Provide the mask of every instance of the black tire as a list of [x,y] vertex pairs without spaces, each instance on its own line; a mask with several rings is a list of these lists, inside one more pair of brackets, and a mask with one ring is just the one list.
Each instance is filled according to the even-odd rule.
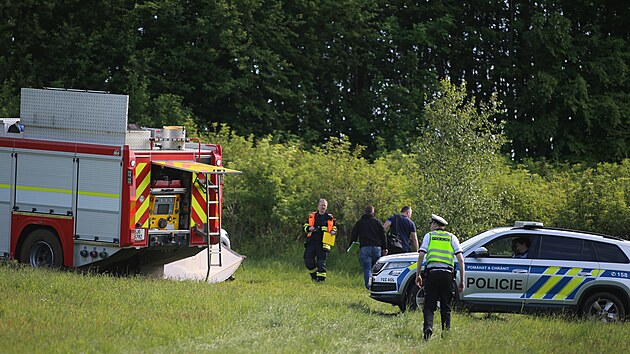
[[580,312],[583,318],[590,320],[606,322],[619,322],[625,320],[626,312],[623,302],[616,296],[610,293],[602,292],[601,293],[597,293],[591,296],[583,303]]
[[415,282],[411,287],[406,293],[405,295],[403,304],[399,305],[401,312],[405,312],[406,310],[413,311],[417,310],[423,306],[424,298],[424,290],[419,288]]
[[22,246],[19,259],[20,262],[28,264],[36,268],[41,267],[59,268],[63,266],[63,254],[61,245],[54,233],[46,229],[36,229],[27,236]]

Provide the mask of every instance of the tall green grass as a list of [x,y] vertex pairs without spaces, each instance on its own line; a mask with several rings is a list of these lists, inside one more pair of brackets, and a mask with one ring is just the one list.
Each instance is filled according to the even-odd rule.
[[355,256],[332,253],[326,284],[315,284],[310,281],[301,261],[301,249],[271,258],[248,258],[235,275],[235,281],[212,284],[135,277],[127,278],[35,269],[4,263],[0,270],[0,353],[182,352],[259,353],[326,353],[333,352],[368,353],[449,352],[484,353],[525,352],[529,353],[630,352],[630,324],[598,324],[556,317],[499,314],[494,315],[454,313],[452,330],[444,336],[438,328],[432,340],[425,342],[421,340],[422,312],[400,313],[398,308],[371,300],[363,286],[361,273]]

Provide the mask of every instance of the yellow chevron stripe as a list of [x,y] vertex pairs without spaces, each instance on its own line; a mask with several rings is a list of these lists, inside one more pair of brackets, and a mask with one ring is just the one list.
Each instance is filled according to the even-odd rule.
[[551,266],[553,267],[549,267],[543,274],[544,275],[552,275],[556,273],[561,268],[557,266]]
[[566,274],[566,276],[573,276],[577,275],[581,270],[582,272],[582,268],[571,268]]
[[[192,203],[193,205],[199,207],[197,208],[201,208],[202,212],[201,210],[198,214],[204,218],[206,217],[206,204],[202,205],[196,198],[193,198]],[[196,191],[201,197],[204,201],[206,200],[206,196],[205,191],[197,186],[195,186]]]
[[[144,193],[147,189],[150,184],[150,173],[147,173],[143,181],[136,181],[136,195],[137,203],[139,203],[139,199]],[[150,198],[146,198],[143,202],[139,204],[135,214],[135,219],[136,221],[140,220],[142,216],[146,213],[149,207],[150,203]],[[148,163],[139,163],[136,167],[136,177],[140,176],[141,173],[149,166]],[[141,226],[144,228],[148,227],[148,223],[149,219],[147,218]]]
[[[150,174],[151,173],[147,174],[144,180],[140,181],[135,181],[137,182],[136,187],[136,191],[137,195],[138,193],[142,194],[150,184]],[[139,163],[136,168],[136,177],[139,177],[143,170],[147,168],[148,164],[146,163]]]
[[554,299],[563,299],[567,297],[576,287],[580,285],[583,279],[575,277],[583,268],[572,268],[563,276],[573,278],[566,284],[564,288],[559,291],[554,297]]
[[566,284],[566,286],[554,296],[554,299],[560,299],[558,300],[564,299],[584,281],[584,278],[574,277]]
[[145,192],[148,187],[150,183],[150,175],[146,175],[148,176],[138,185],[137,186],[136,193],[137,195],[141,195]]
[[531,298],[538,299],[542,298],[550,290],[564,277],[562,276],[553,276],[534,294],[533,294]]
[[192,183],[194,187],[191,205],[192,209],[190,220],[191,226],[195,223],[192,215],[197,215],[200,220],[207,220],[206,205],[201,205],[195,196],[196,195],[200,195],[205,202],[206,198],[206,194],[204,189],[199,186],[196,182],[197,178],[197,174],[193,174],[193,183]]
[[147,166],[149,164],[142,162],[141,162],[137,164],[136,169],[136,177],[138,177],[141,173]]
[[538,289],[539,290],[530,297],[533,299],[539,299],[543,297],[546,293],[562,279],[562,276],[553,276],[559,269],[561,268],[557,266],[553,266],[544,271],[542,275],[553,275],[550,279]]
[[203,207],[197,203],[193,203],[193,212],[200,217],[198,218],[202,220],[207,220],[207,215],[205,211],[205,207]]
[[[149,198],[146,198],[144,202],[140,204],[140,205],[137,210],[135,216],[136,221],[140,220],[141,216],[146,212],[149,207]],[[142,227],[148,227],[148,218],[146,219],[142,225]]]

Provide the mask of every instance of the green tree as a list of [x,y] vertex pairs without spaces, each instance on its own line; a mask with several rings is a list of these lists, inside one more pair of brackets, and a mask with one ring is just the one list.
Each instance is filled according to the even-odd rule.
[[621,112],[627,111],[629,100],[629,47],[627,26],[621,24],[620,19],[630,15],[630,8],[615,2],[542,1],[533,6],[529,3],[514,2],[513,45],[512,65],[515,69],[512,82],[513,93],[504,100],[510,109],[512,119],[508,120],[507,133],[513,140],[511,148],[517,159],[527,156],[551,158],[556,161],[619,161],[628,156],[630,116]]
[[422,133],[412,147],[415,152],[416,169],[412,173],[422,176],[414,191],[414,195],[424,195],[423,201],[425,205],[418,206],[425,216],[434,213],[439,214],[452,221],[455,229],[464,236],[470,236],[481,227],[490,226],[501,214],[500,205],[487,188],[487,181],[493,174],[501,158],[500,149],[506,140],[501,131],[501,124],[490,123],[492,117],[502,112],[495,98],[487,102],[479,102],[467,98],[465,85],[456,86],[447,81],[441,81],[440,90],[430,101],[425,110],[426,125]]
[[630,160],[626,159],[620,164],[598,164],[596,168],[585,168],[576,164],[566,181],[565,185],[568,206],[559,213],[559,224],[565,227],[610,234],[627,238],[630,236],[630,195]]

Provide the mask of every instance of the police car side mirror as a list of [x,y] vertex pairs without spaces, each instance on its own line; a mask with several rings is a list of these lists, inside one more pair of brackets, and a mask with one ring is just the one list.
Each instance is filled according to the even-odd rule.
[[471,253],[471,256],[475,258],[488,257],[489,255],[489,254],[488,250],[484,247],[480,247],[475,250],[475,251]]

